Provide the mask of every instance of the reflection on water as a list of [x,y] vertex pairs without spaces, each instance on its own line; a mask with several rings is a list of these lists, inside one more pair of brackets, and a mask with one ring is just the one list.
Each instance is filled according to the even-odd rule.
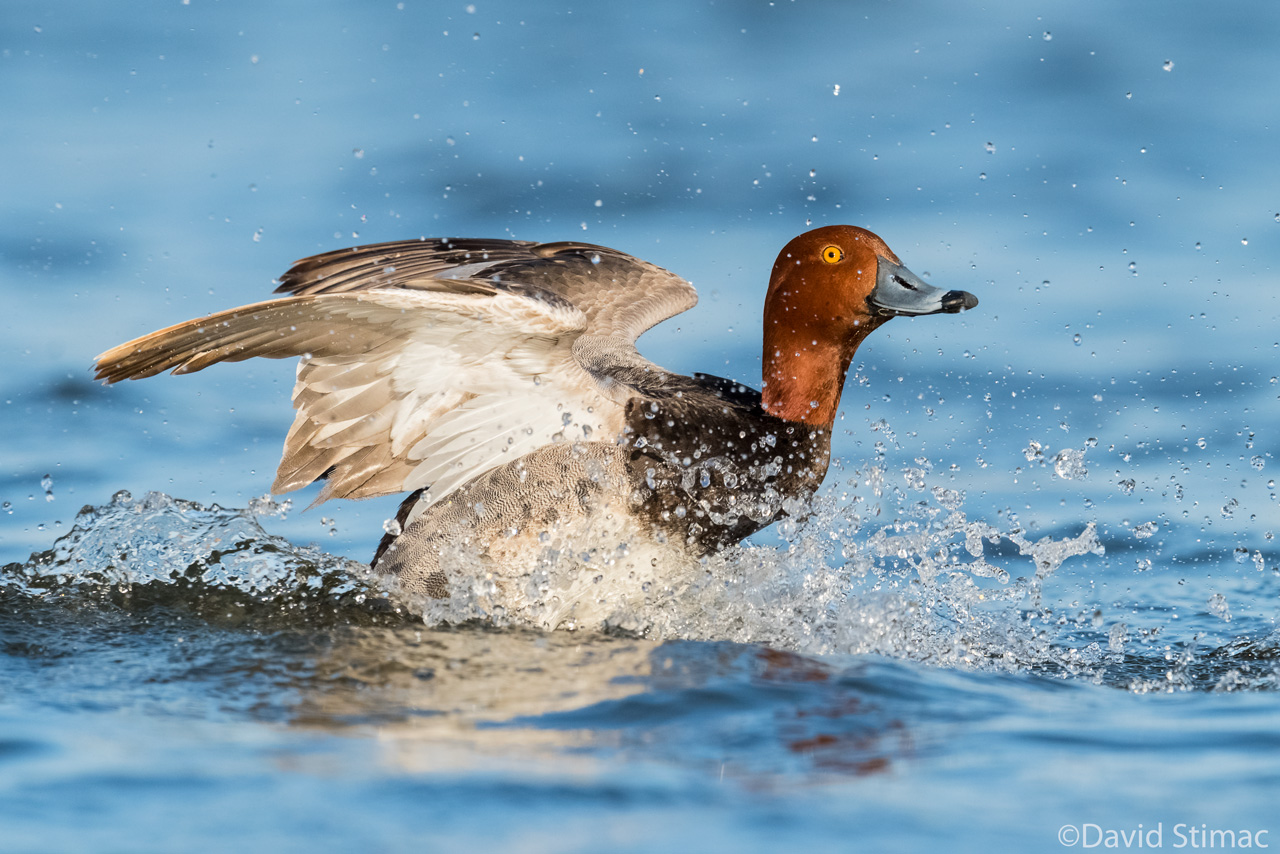
[[873,697],[842,681],[839,667],[763,647],[722,644],[707,645],[567,633],[531,634],[515,631],[401,629],[339,637],[315,664],[313,690],[301,692],[291,723],[337,730],[375,725],[384,760],[402,770],[436,774],[453,767],[497,767],[543,757],[567,757],[570,773],[589,773],[602,755],[639,754],[762,785],[773,775],[859,775],[881,771],[912,749],[905,724],[886,715]]

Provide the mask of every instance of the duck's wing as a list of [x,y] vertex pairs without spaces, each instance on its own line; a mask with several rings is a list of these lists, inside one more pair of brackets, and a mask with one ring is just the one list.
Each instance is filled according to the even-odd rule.
[[[302,356],[293,396],[296,414],[272,491],[290,492],[323,477],[328,480],[318,502],[334,497],[362,498],[429,487],[427,503],[434,503],[472,477],[558,439],[611,438],[621,432],[629,387],[585,365],[573,352],[594,325],[624,335],[609,337],[620,361],[646,363],[634,349],[634,336],[692,303],[692,288],[677,277],[621,253],[594,247],[534,254],[539,245],[497,241],[466,241],[487,246],[505,268],[495,273],[486,259],[445,256],[445,241],[428,241],[432,249],[415,261],[417,242],[343,251],[301,261],[282,280],[281,290],[294,294],[176,325],[116,347],[97,358],[97,376],[109,382],[151,376],[167,370],[185,374],[218,362]],[[647,287],[658,274],[683,286],[668,286],[665,301]]]
[[434,288],[440,278],[506,283],[508,287],[530,286],[562,298],[582,312],[586,319],[585,334],[618,337],[633,342],[648,328],[695,305],[698,300],[693,285],[664,269],[608,247],[576,242],[535,243],[524,241],[437,238],[384,243],[333,251],[299,261],[281,280],[276,292],[300,295],[391,289]]

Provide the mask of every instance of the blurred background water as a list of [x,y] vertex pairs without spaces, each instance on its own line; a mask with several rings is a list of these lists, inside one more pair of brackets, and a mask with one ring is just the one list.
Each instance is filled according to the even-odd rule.
[[[786,2],[516,3],[167,1],[137,5],[9,0],[0,13],[0,294],[0,564],[0,850],[449,850],[474,845],[529,850],[777,849],[1058,849],[1060,826],[1161,830],[1169,848],[1178,824],[1276,833],[1280,714],[1276,704],[1280,417],[1279,7],[1274,4]],[[862,548],[850,606],[818,631],[743,594],[717,603],[719,622],[669,614],[662,639],[438,629],[362,609],[340,577],[371,554],[395,498],[253,517],[211,507],[244,507],[268,490],[288,421],[292,364],[253,362],[106,389],[91,382],[91,358],[120,341],[195,316],[264,298],[292,260],[334,248],[421,235],[577,239],[614,246],[681,273],[699,288],[701,305],[643,338],[642,352],[670,369],[710,371],[759,386],[760,301],[776,251],[808,225],[867,225],[933,284],[976,292],[980,308],[958,317],[895,320],[864,344],[845,395],[833,471],[814,522],[760,535],[725,571],[775,573],[803,586]],[[964,558],[962,535],[941,520],[953,509],[993,530],[986,557],[1012,580],[918,572],[940,549]],[[160,555],[155,581],[113,577],[95,559],[131,550]],[[239,544],[234,577],[211,583],[210,531]],[[27,559],[69,533],[83,504],[86,535],[43,563]],[[176,540],[197,555],[167,578]]]

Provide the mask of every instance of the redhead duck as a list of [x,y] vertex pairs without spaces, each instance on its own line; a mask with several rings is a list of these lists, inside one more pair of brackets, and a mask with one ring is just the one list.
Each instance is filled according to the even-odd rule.
[[[420,600],[449,599],[483,575],[490,593],[511,602],[553,597],[557,604],[539,618],[549,628],[581,618],[625,583],[643,587],[664,577],[664,565],[687,565],[801,509],[828,471],[832,425],[854,351],[869,333],[892,317],[961,312],[978,304],[972,293],[935,289],[910,272],[878,236],[857,226],[820,227],[790,240],[776,259],[764,301],[763,392],[715,375],[676,375],[641,357],[634,344],[643,331],[697,303],[692,285],[664,269],[613,249],[581,243],[469,239],[408,240],[334,251],[299,261],[279,280],[283,296],[175,325],[113,348],[97,358],[97,377],[111,383],[255,357],[300,357],[293,397],[296,413],[272,490],[282,494],[323,479],[319,501],[410,492],[377,549],[372,565]],[[515,588],[552,547],[609,568],[618,583],[600,585],[604,572],[570,590]]]

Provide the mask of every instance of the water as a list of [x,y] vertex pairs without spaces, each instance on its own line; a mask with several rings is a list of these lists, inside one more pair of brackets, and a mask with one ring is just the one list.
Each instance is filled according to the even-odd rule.
[[[1274,5],[1119,7],[1109,4],[646,4],[310,4],[304,14],[268,4],[175,2],[137,12],[17,0],[0,17],[3,206],[0,430],[0,850],[681,850],[1057,850],[1071,835],[1160,831],[1161,847],[1193,847],[1190,829],[1276,834],[1280,562],[1278,217]],[[760,301],[772,257],[792,234],[831,221],[868,225],[931,283],[978,293],[980,308],[960,316],[893,321],[864,344],[845,392],[833,471],[808,520],[780,525],[714,561],[687,591],[647,603],[636,632],[544,633],[463,611],[434,627],[390,605],[362,571],[396,500],[292,508],[263,500],[289,420],[290,364],[247,363],[105,389],[90,382],[91,357],[122,340],[193,316],[263,298],[293,259],[331,248],[421,234],[593,240],[635,253],[691,278],[702,304],[642,339],[643,352],[669,368],[759,380]]]

